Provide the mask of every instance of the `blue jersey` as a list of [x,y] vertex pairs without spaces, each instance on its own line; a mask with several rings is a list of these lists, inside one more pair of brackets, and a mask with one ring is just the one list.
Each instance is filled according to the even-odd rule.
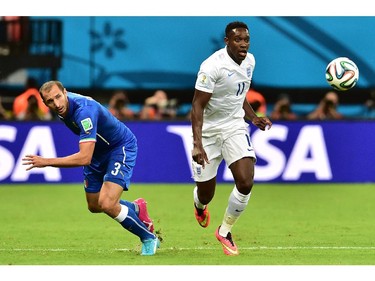
[[129,128],[115,117],[103,106],[92,98],[69,92],[67,94],[69,107],[67,116],[64,118],[60,116],[58,117],[77,135],[79,135],[79,143],[91,141],[96,142],[93,156],[92,165],[97,167],[101,163],[106,160],[111,151],[120,147],[124,146],[127,148],[131,148],[136,145],[136,138]]

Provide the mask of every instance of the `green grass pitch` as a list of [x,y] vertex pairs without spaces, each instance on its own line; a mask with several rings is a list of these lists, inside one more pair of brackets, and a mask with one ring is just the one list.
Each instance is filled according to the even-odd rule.
[[142,196],[147,200],[150,216],[154,219],[156,232],[162,237],[161,247],[153,257],[140,256],[140,242],[138,238],[126,231],[116,222],[103,214],[91,214],[87,209],[82,184],[0,185],[0,265],[180,265],[375,265],[375,184],[258,184],[254,186],[248,207],[232,230],[233,236],[239,248],[240,256],[225,257],[214,233],[222,218],[233,184],[218,184],[214,198],[209,207],[211,215],[211,224],[205,229],[199,226],[194,218],[192,190],[195,184],[133,184],[128,192],[123,193],[123,199],[132,200]]

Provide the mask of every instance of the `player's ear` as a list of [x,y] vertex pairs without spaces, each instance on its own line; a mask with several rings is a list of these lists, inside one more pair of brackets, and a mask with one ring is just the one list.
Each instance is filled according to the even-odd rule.
[[226,37],[224,39],[225,44],[228,45],[229,39],[230,38]]

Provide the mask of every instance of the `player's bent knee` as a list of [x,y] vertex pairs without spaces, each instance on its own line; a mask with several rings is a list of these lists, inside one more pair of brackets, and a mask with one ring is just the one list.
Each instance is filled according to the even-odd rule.
[[88,210],[92,213],[101,213],[102,211],[102,210],[99,206],[95,205],[88,205]]
[[238,191],[242,194],[246,195],[250,193],[252,189],[254,183],[253,180],[249,180],[251,181],[238,182],[238,184],[236,181],[236,186]]
[[104,201],[100,201],[99,203],[101,211],[112,217],[115,217],[117,215],[116,210],[116,203],[111,201],[112,200],[102,200]]

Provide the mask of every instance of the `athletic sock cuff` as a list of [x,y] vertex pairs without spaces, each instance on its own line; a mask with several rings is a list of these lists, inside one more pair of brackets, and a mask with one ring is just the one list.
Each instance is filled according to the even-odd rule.
[[251,191],[249,194],[245,195],[239,192],[236,186],[235,186],[233,190],[233,192],[232,192],[234,197],[241,202],[246,203],[244,202],[248,202],[251,195]]
[[120,204],[121,209],[119,214],[118,216],[114,218],[117,222],[121,223],[122,222],[126,219],[129,210],[127,206]]

